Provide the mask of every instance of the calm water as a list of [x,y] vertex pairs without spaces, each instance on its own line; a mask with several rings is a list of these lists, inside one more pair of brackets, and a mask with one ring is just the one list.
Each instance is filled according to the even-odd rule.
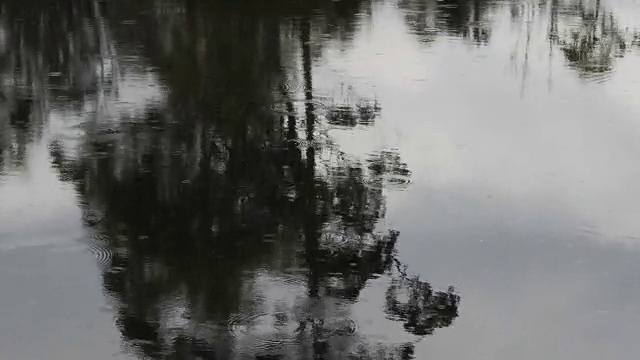
[[236,1],[214,0],[0,1],[0,358],[18,359],[637,359],[640,349],[640,115],[640,2],[636,0],[561,1],[471,0],[310,0]]

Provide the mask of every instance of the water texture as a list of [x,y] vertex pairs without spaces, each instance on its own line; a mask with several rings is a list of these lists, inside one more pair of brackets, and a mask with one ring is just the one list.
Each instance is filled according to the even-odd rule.
[[493,359],[636,359],[640,351],[640,279],[640,164],[640,3],[634,0],[559,1],[475,0],[241,0],[0,1],[0,359]]

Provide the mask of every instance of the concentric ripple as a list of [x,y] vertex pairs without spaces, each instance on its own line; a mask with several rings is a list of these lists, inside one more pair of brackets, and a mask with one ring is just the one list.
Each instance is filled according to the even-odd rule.
[[394,175],[396,176],[389,176],[385,179],[387,184],[391,187],[397,189],[403,189],[409,185],[411,184],[411,178],[407,176],[400,176]]
[[108,269],[112,265],[112,261],[114,254],[113,250],[109,248],[109,243],[108,239],[102,237],[94,234],[85,240],[81,241],[94,256],[97,262],[98,266],[102,269]]
[[263,354],[271,352],[281,353],[292,349],[299,341],[299,336],[304,333],[309,334],[313,332],[315,336],[319,336],[325,341],[334,337],[342,337],[354,335],[359,330],[356,321],[348,316],[323,319],[312,318],[309,314],[295,314],[287,312],[271,313],[237,314],[230,318],[228,324],[229,333],[236,341],[244,353],[255,354]]
[[112,251],[100,244],[96,242],[92,242],[87,244],[89,250],[95,257],[98,264],[101,268],[108,268],[111,264],[111,262],[113,255]]
[[244,352],[256,354],[283,349],[294,344],[295,340],[294,336],[298,327],[297,323],[291,320],[287,313],[277,313],[273,314],[263,313],[258,313],[254,314],[237,314],[231,317],[228,322],[228,329],[230,334],[238,343]]

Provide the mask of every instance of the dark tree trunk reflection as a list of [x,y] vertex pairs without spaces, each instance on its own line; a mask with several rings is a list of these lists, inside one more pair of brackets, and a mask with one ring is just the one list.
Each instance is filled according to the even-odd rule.
[[[19,18],[7,30],[13,47],[0,49],[9,56],[1,71],[23,77],[13,82],[12,102],[9,114],[10,139],[1,138],[0,146],[16,148],[18,160],[26,140],[19,137],[34,129],[40,102],[49,101],[51,111],[67,111],[69,104],[86,117],[77,127],[83,132],[76,146],[61,138],[50,141],[50,157],[62,180],[73,183],[81,200],[85,224],[92,234],[91,245],[110,255],[101,260],[103,284],[114,305],[117,324],[129,349],[144,358],[182,359],[307,358],[323,359],[364,358],[382,350],[394,358],[411,358],[412,343],[375,350],[359,333],[350,312],[370,278],[397,278],[393,267],[399,232],[375,229],[385,211],[384,186],[406,185],[411,174],[396,152],[385,151],[362,161],[349,158],[316,130],[322,120],[339,126],[370,126],[381,109],[377,101],[365,99],[357,103],[337,106],[314,99],[313,62],[329,35],[348,41],[353,37],[356,14],[368,13],[368,4],[360,1],[304,3],[277,2],[268,10],[249,2],[241,6],[220,1],[90,1],[26,4],[5,0],[0,2],[4,17]],[[420,337],[450,323],[457,315],[458,298],[452,295],[448,308],[440,310],[440,295],[423,282],[402,280],[401,285],[424,300],[409,311],[392,310],[406,324],[405,311],[418,318],[408,331]],[[141,96],[156,90],[154,97],[133,106],[120,106],[121,95],[133,85]],[[303,108],[287,79],[303,79]],[[329,162],[318,161],[324,150],[339,155]],[[283,45],[300,51],[281,53]],[[399,289],[399,282],[389,280],[393,289]],[[437,322],[429,314],[440,312]]]

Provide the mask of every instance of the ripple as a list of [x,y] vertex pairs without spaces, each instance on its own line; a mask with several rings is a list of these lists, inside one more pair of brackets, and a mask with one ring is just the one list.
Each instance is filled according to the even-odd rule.
[[122,266],[115,266],[107,268],[109,269],[106,271],[111,274],[116,274],[121,273],[126,271],[126,268]]
[[392,188],[403,188],[411,183],[411,177],[412,173],[409,169],[406,163],[403,162],[400,155],[396,149],[390,149],[369,154],[369,158],[367,160],[367,166],[374,176],[374,178],[382,179],[386,185]]
[[586,82],[599,84],[604,83],[610,80],[613,76],[615,72],[613,69],[608,68],[604,67],[602,68],[582,69],[577,66],[571,66],[576,68],[580,75],[582,79]]
[[99,266],[104,269],[108,268],[111,264],[113,256],[113,252],[107,247],[97,241],[93,241],[86,244],[89,250],[95,257]]
[[596,229],[590,226],[582,226],[584,227],[580,227],[578,230],[580,234],[585,235],[589,237],[600,237],[604,235]]
[[291,111],[287,109],[286,104],[276,102],[276,103],[270,105],[270,109],[272,113],[279,115],[288,116],[295,116],[298,114],[294,111]]
[[273,233],[269,233],[271,234],[264,234],[262,237],[262,242],[267,243],[276,243],[277,241],[277,234]]
[[303,147],[306,142],[305,140],[299,139],[290,139],[286,141],[286,143],[295,147]]
[[390,176],[386,178],[386,182],[390,187],[395,188],[403,188],[410,185],[412,181],[410,177],[406,176]]
[[309,104],[314,106],[317,109],[327,110],[331,107],[327,103],[330,99],[326,97],[314,97],[312,100],[302,99],[292,101],[295,103],[301,103],[305,105]]
[[330,334],[332,336],[350,336],[356,334],[358,331],[358,324],[353,318],[349,317],[342,317],[338,318],[330,319],[327,325],[324,325],[329,328]]
[[369,188],[372,189],[377,190],[381,190],[383,187],[383,185],[388,185],[388,182],[387,184],[383,184],[383,181],[381,181],[378,179],[370,179],[366,178],[368,179],[363,179],[364,184]]
[[298,287],[306,287],[307,285],[306,274],[301,270],[297,271],[293,270],[288,270],[287,272],[279,273],[275,275],[276,282],[286,285]]
[[294,93],[301,91],[303,92],[305,91],[305,87],[304,83],[282,83],[278,85],[278,90],[283,93],[289,94]]
[[359,124],[359,118],[357,112],[353,109],[348,106],[344,105],[338,105],[340,106],[335,106],[329,109],[326,116],[327,120],[330,125],[347,127],[351,127],[355,126]]
[[[305,109],[301,109],[300,105],[304,106],[308,104],[313,106],[315,115],[322,115],[322,112],[328,111],[329,107],[326,102],[328,99],[320,97],[322,98],[315,98],[311,100],[301,99],[290,99],[290,104],[284,101],[277,102],[271,105],[270,106],[270,111],[278,115],[289,116],[297,117],[295,116],[304,116]],[[290,105],[294,107],[293,109],[290,109]]]
[[328,318],[315,318],[307,314],[295,315],[290,312],[276,312],[270,313],[236,314],[229,318],[228,325],[229,335],[234,338],[242,350],[242,352],[254,354],[263,354],[275,351],[280,352],[296,345],[300,334],[312,332],[322,340],[326,340],[333,337],[339,337],[352,336],[358,332],[357,322],[349,316]]
[[295,336],[298,326],[297,322],[291,321],[291,317],[289,313],[281,312],[271,314],[266,313],[244,314],[237,314],[229,318],[228,324],[228,328],[230,336],[240,343],[241,348],[244,352],[257,353],[263,353],[295,344]]
[[321,233],[321,243],[323,247],[331,250],[338,251],[346,246],[351,243],[352,238],[344,231],[336,229],[324,229]]
[[340,317],[334,317],[325,319],[308,317],[299,322],[298,330],[299,332],[312,331],[319,335],[321,339],[325,340],[334,337],[343,337],[355,335],[358,331],[358,324],[354,319],[348,316],[344,316]]

